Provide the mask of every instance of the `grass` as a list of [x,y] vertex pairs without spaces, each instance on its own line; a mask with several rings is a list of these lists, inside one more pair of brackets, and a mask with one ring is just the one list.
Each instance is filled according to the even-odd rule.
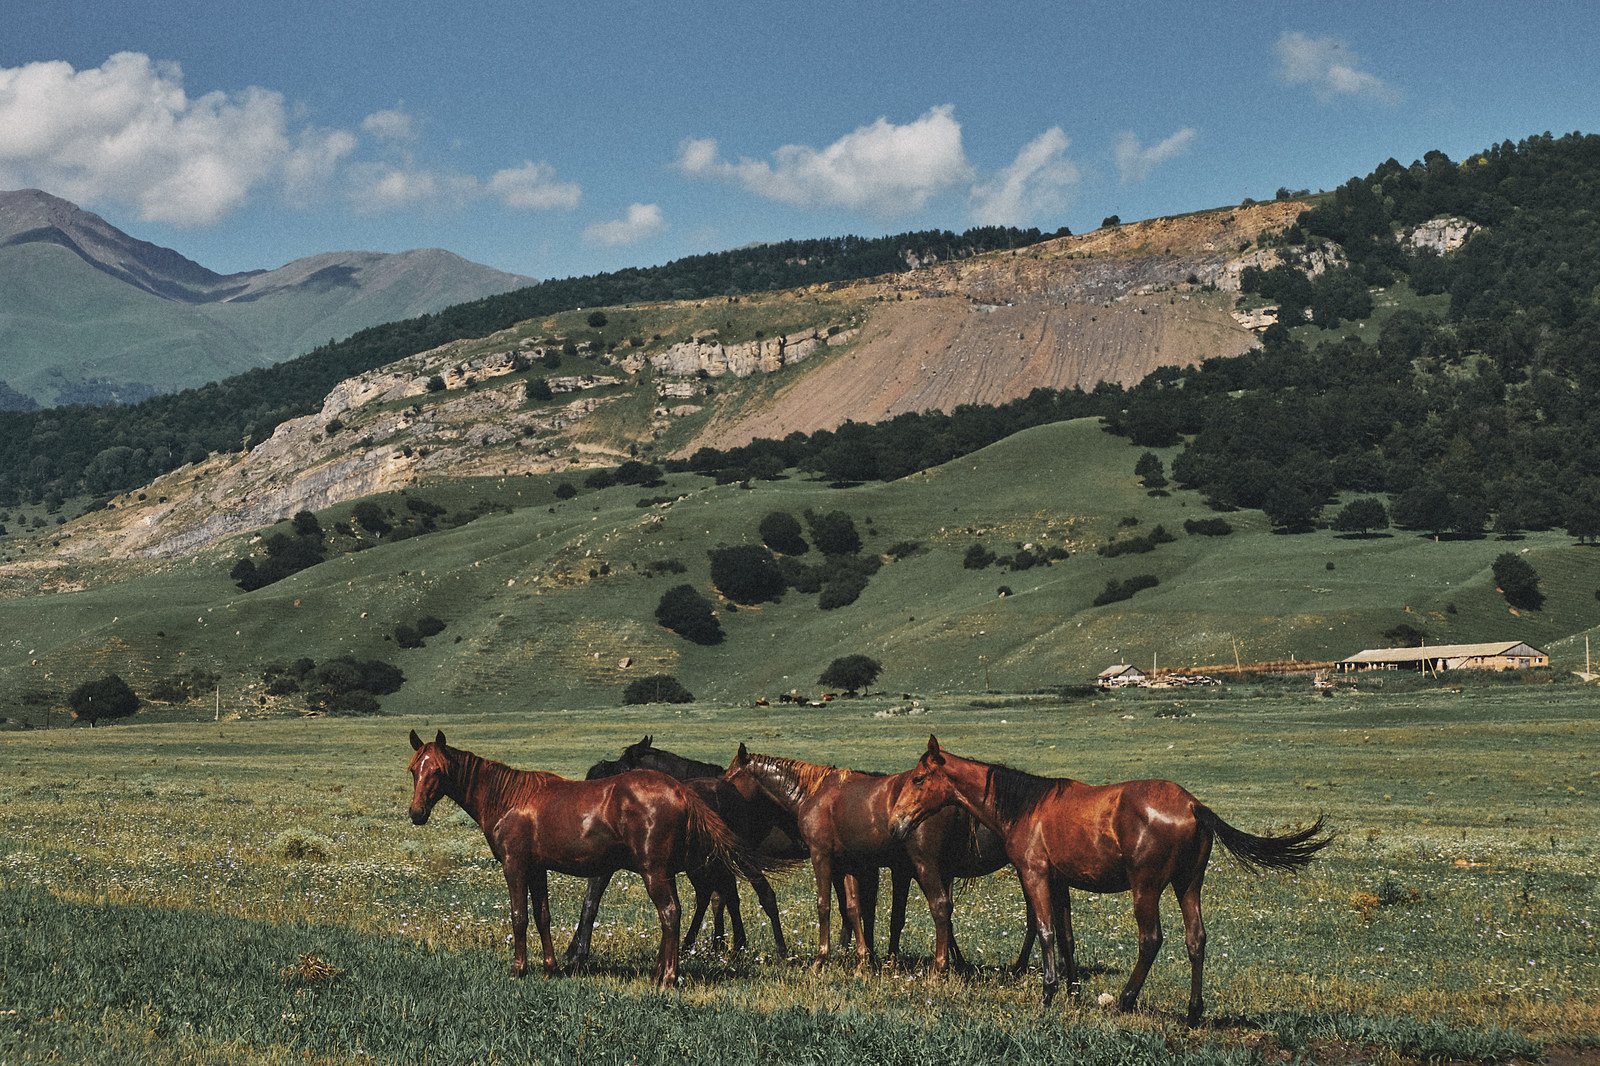
[[[1140,450],[1082,420],[1029,430],[982,451],[901,481],[835,489],[792,472],[785,480],[718,486],[698,475],[671,475],[663,487],[620,486],[558,501],[553,489],[571,473],[421,483],[407,491],[457,512],[485,512],[466,525],[328,560],[285,581],[245,595],[226,577],[243,539],[188,560],[123,563],[115,581],[62,553],[35,562],[69,593],[0,599],[0,716],[43,724],[36,697],[61,707],[71,687],[113,671],[142,692],[159,676],[198,666],[222,676],[222,717],[289,712],[293,703],[262,705],[259,676],[267,663],[345,654],[394,662],[409,680],[384,702],[388,713],[509,713],[614,703],[637,671],[672,673],[699,697],[733,705],[814,688],[832,659],[859,652],[884,662],[883,690],[929,696],[984,688],[1021,693],[1086,681],[1110,663],[1198,666],[1287,659],[1327,661],[1388,643],[1382,634],[1402,622],[1423,630],[1431,644],[1523,639],[1552,653],[1559,670],[1582,668],[1584,636],[1600,622],[1600,552],[1552,531],[1514,540],[1435,541],[1412,533],[1353,539],[1324,530],[1297,536],[1274,535],[1255,511],[1228,515],[1236,531],[1227,537],[1188,536],[1183,522],[1211,514],[1193,491],[1151,498],[1131,474]],[[798,592],[751,609],[719,604],[725,644],[699,648],[659,628],[652,617],[662,591],[685,580],[712,598],[707,553],[713,547],[751,542],[766,512],[849,512],[872,554],[914,540],[920,551],[885,564],[856,604],[829,612]],[[1492,584],[1491,563],[1505,551],[1526,552],[1548,597],[1541,611],[1513,613]],[[1024,544],[1066,550],[1068,558],[1024,571],[963,568],[963,555],[976,542],[1005,557]],[[1177,537],[1151,553],[1104,558],[1096,546],[1160,524]],[[449,625],[423,649],[403,651],[390,640],[395,626],[427,614]],[[1151,574],[1161,583],[1117,605],[1091,605],[1108,580]],[[212,718],[215,700],[149,713],[185,721]],[[685,573],[652,577],[652,562],[681,561]],[[346,504],[322,514],[324,527],[350,513]],[[675,502],[642,509],[638,500],[657,495]],[[378,501],[404,515],[401,495]]]
[[[920,1061],[940,1047],[955,1061],[1092,1059],[1261,1061],[1281,1049],[1312,1055],[1502,1060],[1553,1045],[1591,1047],[1600,1022],[1595,849],[1600,748],[1592,740],[1595,695],[1574,687],[1552,704],[1549,687],[1393,685],[1308,701],[1298,687],[1263,682],[1196,699],[1138,692],[1064,703],[972,694],[926,701],[919,715],[876,716],[887,700],[838,701],[823,708],[769,711],[722,704],[390,719],[156,724],[5,735],[7,776],[0,798],[0,1013],[0,1060],[35,1063],[56,1054],[88,1061],[302,1061],[453,1062],[701,1059],[715,1046],[735,1061],[851,1054],[879,1061]],[[1300,876],[1253,878],[1219,855],[1207,880],[1209,1026],[1191,1035],[1180,1027],[1188,976],[1171,901],[1163,902],[1168,938],[1136,1016],[1107,1016],[1095,999],[1120,987],[1135,948],[1127,897],[1074,894],[1080,960],[1089,969],[1083,1000],[1037,1009],[1037,969],[1015,981],[998,971],[1015,953],[1022,909],[1014,877],[1006,873],[967,884],[957,893],[956,932],[981,972],[971,978],[928,979],[931,928],[915,892],[903,967],[874,976],[782,965],[758,919],[744,960],[694,952],[681,989],[662,995],[648,988],[657,924],[636,877],[618,878],[600,915],[596,975],[563,981],[510,980],[504,885],[477,828],[447,803],[425,829],[409,825],[406,731],[444,727],[453,743],[512,763],[575,775],[646,733],[681,753],[724,762],[737,745],[838,764],[897,770],[910,764],[932,730],[953,751],[1092,781],[1154,776],[1178,779],[1234,824],[1259,832],[1303,823],[1326,811],[1341,838]],[[814,913],[803,871],[778,888],[787,933],[801,962],[814,948]],[[558,945],[575,914],[581,882],[554,878]]]

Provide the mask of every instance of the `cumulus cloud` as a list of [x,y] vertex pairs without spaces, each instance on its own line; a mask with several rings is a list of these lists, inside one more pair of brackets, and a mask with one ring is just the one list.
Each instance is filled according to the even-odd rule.
[[[132,206],[142,220],[187,225],[215,224],[262,189],[277,189],[291,204],[302,205],[336,191],[352,198],[360,210],[368,212],[419,206],[447,207],[491,197],[516,210],[573,207],[582,193],[576,184],[558,180],[549,164],[531,162],[499,172],[488,179],[419,167],[411,153],[419,137],[415,120],[399,106],[367,115],[359,131],[308,127],[296,121],[282,94],[257,87],[190,97],[180,65],[127,51],[111,56],[100,67],[78,71],[63,61],[37,62],[0,70],[0,188],[37,187],[82,204],[110,202]],[[363,141],[377,150],[358,160]]]
[[591,243],[609,246],[617,246],[639,242],[659,234],[667,228],[659,205],[635,203],[629,206],[624,218],[593,224],[584,231],[584,238]]
[[1114,157],[1123,184],[1131,184],[1144,180],[1155,167],[1187,152],[1197,133],[1193,128],[1184,127],[1157,144],[1147,148],[1142,146],[1134,132],[1124,132],[1119,135],[1114,146]]
[[577,183],[558,180],[553,167],[543,162],[525,161],[521,167],[504,169],[494,174],[488,182],[489,191],[500,199],[506,206],[519,209],[537,210],[575,207],[581,199],[581,188]]
[[416,141],[418,136],[412,117],[400,107],[375,112],[367,116],[362,123],[362,129],[378,140],[390,143],[402,144]]
[[684,140],[675,166],[688,176],[729,181],[768,199],[808,208],[842,207],[861,210],[882,218],[918,211],[932,197],[967,183],[974,172],[963,151],[960,124],[952,117],[953,105],[943,105],[904,125],[896,125],[883,118],[850,132],[828,146],[785,145],[773,152],[771,160],[742,159],[736,163],[722,160],[715,139]]
[[1052,127],[1024,146],[1011,165],[1001,171],[990,181],[976,185],[972,189],[972,216],[977,223],[985,225],[1023,225],[1049,219],[1064,209],[1079,180],[1079,169],[1064,155],[1071,142],[1059,127]]
[[1288,85],[1309,85],[1319,102],[1327,103],[1339,96],[1353,96],[1391,104],[1400,102],[1401,94],[1374,74],[1359,69],[1357,58],[1344,41],[1335,37],[1312,38],[1300,32],[1287,31],[1280,36],[1273,49],[1278,61],[1278,77]]
[[110,199],[133,204],[143,219],[184,224],[210,224],[241,205],[254,187],[278,176],[296,149],[287,131],[287,111],[281,94],[253,87],[232,95],[216,91],[192,100],[184,90],[182,71],[175,63],[157,63],[138,53],[113,54],[101,67],[78,72],[65,62],[37,62],[0,70],[0,186],[37,185],[76,201]]

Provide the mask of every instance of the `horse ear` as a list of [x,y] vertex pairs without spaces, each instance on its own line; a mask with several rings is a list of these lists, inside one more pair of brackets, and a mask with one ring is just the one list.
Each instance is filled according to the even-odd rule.
[[748,759],[749,755],[745,743],[741,741],[737,753],[736,758],[740,760]]
[[423,742],[414,729],[410,733],[410,743],[414,750],[418,750],[423,746]]
[[639,746],[646,747],[651,747],[653,743],[653,739],[652,735],[647,734],[642,737],[642,739]]
[[442,747],[446,746],[446,740],[441,728],[441,730],[437,731],[434,743]]
[[941,747],[935,735],[930,734],[928,746],[925,757],[935,764],[942,764],[944,761]]

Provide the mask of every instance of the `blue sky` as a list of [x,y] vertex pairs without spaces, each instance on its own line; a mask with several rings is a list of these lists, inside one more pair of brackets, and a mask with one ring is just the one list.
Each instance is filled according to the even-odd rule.
[[157,5],[105,0],[12,0],[0,38],[0,189],[40,187],[221,272],[270,267],[326,250],[442,247],[498,268],[541,278],[597,273],[770,240],[1000,223],[1087,232],[1112,213],[1129,220],[1272,197],[1278,188],[1331,188],[1392,156],[1407,164],[1435,147],[1458,159],[1498,141],[1600,127],[1600,9],[1590,2],[1100,3],[992,0],[988,3],[680,0],[672,4],[607,0],[562,4],[481,0],[165,0]]

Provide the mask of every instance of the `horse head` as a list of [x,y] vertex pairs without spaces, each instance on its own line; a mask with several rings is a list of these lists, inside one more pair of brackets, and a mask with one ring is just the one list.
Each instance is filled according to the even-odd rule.
[[446,791],[452,772],[452,753],[448,747],[442,730],[437,731],[436,740],[425,743],[413,729],[409,737],[414,753],[408,768],[414,779],[414,792],[410,807],[410,815],[414,825],[426,824],[433,807]]
[[620,761],[626,764],[628,769],[638,768],[639,761],[653,751],[653,735],[646,734],[640,741],[624,749]]
[[943,807],[958,803],[959,799],[948,771],[945,754],[936,737],[930,734],[928,746],[894,804],[890,814],[890,833],[898,840],[905,840],[920,823]]

